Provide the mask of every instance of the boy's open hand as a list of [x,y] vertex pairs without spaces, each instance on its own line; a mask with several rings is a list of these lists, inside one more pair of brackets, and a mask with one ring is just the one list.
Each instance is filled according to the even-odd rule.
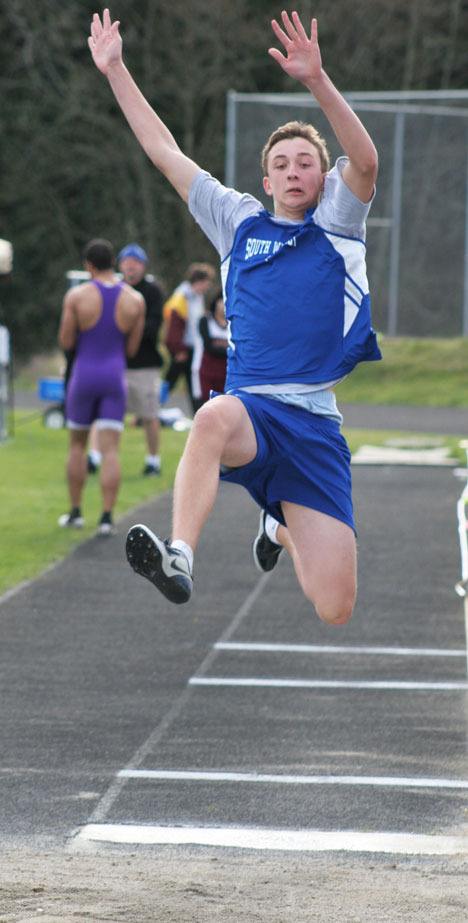
[[98,14],[95,12],[91,25],[91,35],[88,39],[88,43],[94,62],[99,70],[106,75],[110,67],[121,60],[122,56],[122,39],[119,33],[119,21],[111,22],[110,11],[106,8],[103,13],[102,24]]
[[288,75],[306,85],[321,76],[322,67],[321,56],[318,41],[317,19],[312,19],[310,39],[307,35],[297,12],[292,12],[290,18],[287,12],[283,11],[281,17],[284,29],[280,26],[276,20],[272,20],[272,28],[277,38],[283,46],[286,56],[276,48],[270,48],[269,53]]

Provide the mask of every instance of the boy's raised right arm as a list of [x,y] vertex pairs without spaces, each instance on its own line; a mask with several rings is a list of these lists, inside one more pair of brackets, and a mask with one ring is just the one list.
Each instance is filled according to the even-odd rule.
[[154,164],[166,177],[183,199],[187,202],[189,190],[193,180],[201,168],[183,153],[168,128],[157,115],[143,96],[125,65],[122,56],[122,41],[119,31],[119,21],[112,22],[109,11],[105,9],[101,20],[98,14],[94,14],[91,26],[91,33],[88,42],[94,62],[99,70],[107,77],[116,99],[132,130],[148,156]]

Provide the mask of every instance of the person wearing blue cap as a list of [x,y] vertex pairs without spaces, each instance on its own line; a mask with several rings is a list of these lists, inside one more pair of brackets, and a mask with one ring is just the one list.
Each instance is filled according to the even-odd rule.
[[135,356],[127,360],[127,411],[135,414],[142,424],[145,433],[147,452],[142,474],[146,476],[158,476],[161,471],[160,446],[160,426],[158,414],[159,374],[163,361],[157,345],[163,314],[164,293],[157,280],[146,278],[148,259],[146,251],[138,243],[129,243],[118,253],[118,267],[125,281],[143,296],[146,307],[144,331],[139,349]]

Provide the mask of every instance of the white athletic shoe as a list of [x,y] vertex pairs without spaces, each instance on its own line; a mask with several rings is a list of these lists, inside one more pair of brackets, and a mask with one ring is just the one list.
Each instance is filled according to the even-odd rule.
[[84,518],[80,515],[74,515],[72,510],[72,512],[61,515],[58,520],[59,527],[80,529],[84,527]]
[[112,519],[112,515],[104,513],[101,518],[98,524],[96,534],[102,536],[107,536],[115,534],[115,528]]
[[169,542],[161,540],[143,524],[136,524],[127,533],[126,548],[127,559],[135,572],[149,580],[170,601],[177,604],[187,603],[191,595],[193,586],[193,579],[189,563],[184,553],[180,550],[172,547]]

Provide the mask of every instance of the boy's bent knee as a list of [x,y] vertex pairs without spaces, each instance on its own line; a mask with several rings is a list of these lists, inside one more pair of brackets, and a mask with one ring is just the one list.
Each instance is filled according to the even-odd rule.
[[222,442],[229,438],[230,433],[235,427],[236,421],[229,406],[227,407],[220,404],[216,405],[216,401],[214,400],[204,404],[197,412],[194,418],[192,432],[195,435],[199,435],[210,440]]
[[214,446],[221,452],[221,463],[234,467],[243,465],[251,461],[255,457],[257,450],[257,444],[255,432],[248,414],[241,400],[234,396],[226,395],[221,395],[203,405],[195,416],[190,439],[196,439],[205,445]]
[[303,587],[304,592],[307,598],[313,605],[317,614],[321,621],[333,626],[339,626],[347,624],[351,618],[353,613],[355,601],[355,592],[354,587],[349,593],[345,593],[338,595],[334,591],[328,595],[323,595],[319,596]]
[[354,606],[352,605],[348,607],[324,609],[320,610],[316,607],[316,611],[319,618],[328,625],[335,626],[339,626],[347,624],[352,617]]

